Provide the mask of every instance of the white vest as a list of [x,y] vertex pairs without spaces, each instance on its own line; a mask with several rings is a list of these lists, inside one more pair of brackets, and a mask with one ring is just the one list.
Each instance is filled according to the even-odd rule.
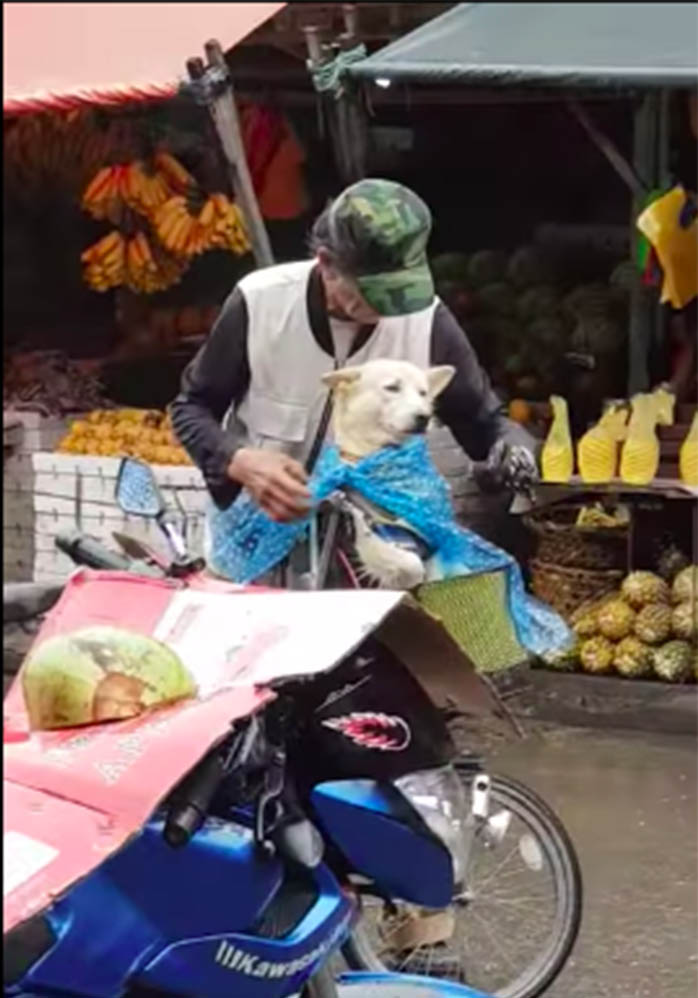
[[[303,461],[312,446],[327,396],[327,388],[322,385],[321,377],[334,369],[334,360],[318,344],[313,334],[307,310],[307,284],[315,262],[311,260],[262,269],[244,277],[238,284],[246,303],[248,315],[248,353],[250,380],[247,396],[228,417],[251,446],[280,450]],[[407,360],[423,368],[429,365],[432,320],[436,302],[427,308],[410,316],[381,319],[366,344],[351,356],[347,364],[359,365],[377,357]]]
[[[327,396],[327,390],[321,383],[322,375],[334,369],[334,359],[321,348],[313,334],[307,310],[308,281],[315,262],[311,260],[261,269],[246,276],[237,284],[246,302],[248,317],[247,343],[250,378],[248,393],[241,403],[226,415],[225,422],[247,446],[277,450],[304,461],[313,445]],[[359,365],[373,359],[389,358],[409,361],[424,369],[430,365],[432,322],[438,299],[427,308],[407,316],[382,318],[365,344],[348,359],[348,365]],[[451,482],[467,473],[468,461],[446,428],[442,427],[430,433],[430,443],[435,463]],[[444,449],[448,452],[448,467],[441,468]]]

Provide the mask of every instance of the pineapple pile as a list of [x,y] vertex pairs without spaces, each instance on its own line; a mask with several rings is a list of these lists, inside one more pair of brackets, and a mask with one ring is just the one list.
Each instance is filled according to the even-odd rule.
[[94,410],[72,424],[68,433],[58,444],[57,451],[66,454],[111,457],[132,456],[151,464],[184,465],[192,463],[186,452],[178,443],[174,435],[169,414],[156,410],[124,409]]
[[698,679],[698,566],[690,565],[679,570],[668,580],[648,571],[633,571],[625,578],[620,590],[576,612],[571,621],[577,640],[576,647],[559,656],[543,659],[548,667],[568,671],[577,667],[588,673],[600,675],[615,673],[627,678],[653,678],[675,683]]

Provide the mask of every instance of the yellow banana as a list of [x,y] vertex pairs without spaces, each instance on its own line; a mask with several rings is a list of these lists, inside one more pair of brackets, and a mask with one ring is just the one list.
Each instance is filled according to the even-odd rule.
[[210,226],[214,219],[215,215],[215,206],[212,198],[209,198],[204,205],[200,213],[199,218],[200,224],[206,227]]
[[215,193],[211,195],[211,199],[214,204],[217,213],[220,217],[224,217],[227,215],[229,204],[228,198],[223,193]]
[[168,248],[174,253],[180,255],[188,232],[188,219],[185,213],[178,217],[175,225],[171,231],[167,243]]
[[99,254],[102,255],[118,244],[122,237],[118,230],[114,230],[101,239],[96,245],[99,249]]
[[194,179],[176,158],[164,151],[159,151],[155,157],[155,163],[165,174],[175,186],[178,189],[185,190],[196,185]]
[[107,182],[111,177],[112,171],[112,167],[103,167],[96,175],[90,183],[84,193],[83,198],[83,205],[87,205],[94,200],[106,190]]
[[137,237],[133,237],[129,242],[128,247],[128,254],[129,270],[138,271],[142,265],[142,259]]

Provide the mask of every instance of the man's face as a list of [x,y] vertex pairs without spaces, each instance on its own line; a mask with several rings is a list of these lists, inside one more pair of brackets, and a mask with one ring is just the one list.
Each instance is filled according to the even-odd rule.
[[353,321],[363,325],[373,325],[377,323],[381,316],[365,302],[355,281],[339,272],[332,264],[323,250],[319,250],[318,261],[324,285],[328,310],[331,315]]

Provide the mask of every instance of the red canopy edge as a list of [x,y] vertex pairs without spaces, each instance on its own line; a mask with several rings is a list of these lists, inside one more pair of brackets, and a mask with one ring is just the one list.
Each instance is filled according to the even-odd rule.
[[11,2],[3,4],[3,114],[8,116],[45,111],[67,111],[90,105],[117,107],[126,103],[163,100],[177,94],[177,77],[184,77],[187,59],[200,53],[207,39],[218,38],[225,51],[233,47],[286,5],[276,2],[210,3],[201,2],[164,5],[160,3],[33,3]]
[[66,112],[88,106],[116,107],[135,102],[149,102],[169,99],[175,95],[178,88],[176,84],[161,84],[153,83],[148,85],[132,86],[123,86],[110,89],[88,89],[66,94],[54,94],[42,92],[23,98],[5,100],[2,113],[7,117],[13,117],[22,114],[48,112]]

